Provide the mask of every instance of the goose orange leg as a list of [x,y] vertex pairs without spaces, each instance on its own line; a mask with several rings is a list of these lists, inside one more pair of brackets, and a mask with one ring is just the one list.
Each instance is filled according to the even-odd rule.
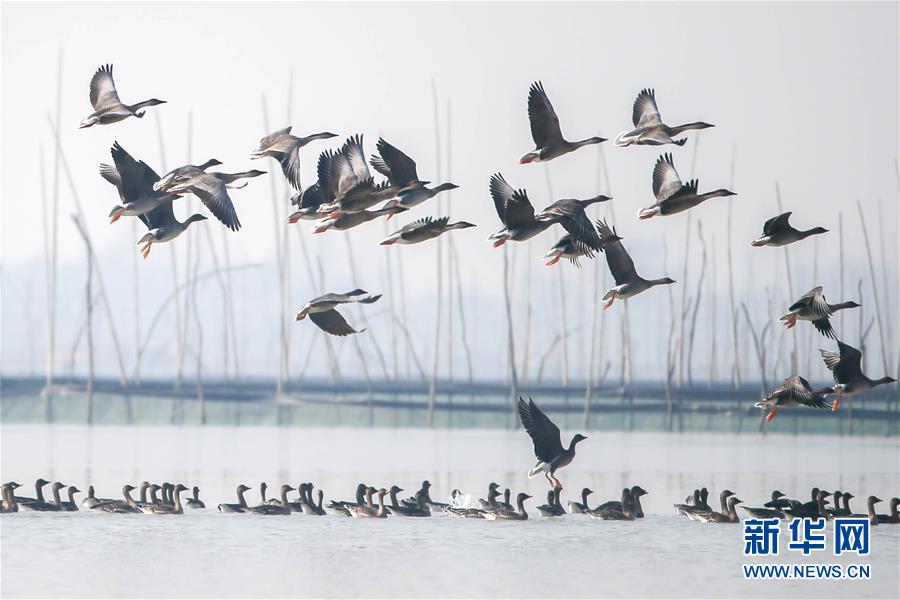
[[766,417],[766,422],[771,422],[775,418],[777,411],[777,407],[773,406]]
[[844,394],[843,390],[842,389],[838,396],[833,403],[832,407],[832,411],[835,412],[838,410],[839,406]]

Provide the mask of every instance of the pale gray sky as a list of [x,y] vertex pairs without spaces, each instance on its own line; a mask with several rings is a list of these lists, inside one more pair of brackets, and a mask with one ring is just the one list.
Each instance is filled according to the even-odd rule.
[[[4,373],[41,372],[46,341],[46,295],[39,156],[44,156],[49,197],[53,188],[53,142],[46,116],[55,112],[57,57],[62,50],[61,138],[101,264],[129,370],[135,341],[132,258],[140,232],[126,218],[111,226],[105,217],[118,196],[96,173],[114,140],[163,173],[156,123],[160,120],[165,141],[165,167],[217,157],[228,171],[260,167],[273,173],[280,193],[284,184],[275,161],[249,161],[248,154],[264,132],[260,98],[267,97],[270,131],[291,122],[300,134],[330,129],[343,137],[303,149],[304,183],[312,183],[317,153],[360,131],[369,153],[380,134],[418,160],[420,177],[459,184],[449,202],[451,215],[479,225],[453,234],[462,267],[468,334],[479,376],[502,377],[505,372],[505,322],[502,307],[502,254],[484,240],[500,226],[487,192],[488,177],[499,170],[515,187],[525,187],[538,209],[550,202],[544,165],[518,165],[518,158],[533,147],[525,114],[529,83],[542,79],[568,137],[613,136],[630,127],[631,104],[641,87],[655,87],[662,116],[669,124],[702,120],[717,124],[672,151],[683,179],[690,177],[694,149],[702,189],[731,186],[736,296],[753,308],[757,321],[780,315],[788,300],[783,251],[749,248],[764,220],[777,214],[775,181],[797,227],[825,226],[833,232],[791,247],[794,296],[822,283],[831,302],[841,300],[838,266],[838,213],[843,213],[846,298],[857,299],[856,282],[862,277],[866,322],[874,313],[856,202],[866,211],[878,277],[886,277],[891,296],[882,300],[895,361],[897,356],[898,8],[897,3],[526,3],[328,3],[55,3],[2,3],[2,368]],[[224,236],[217,220],[201,223],[170,247],[158,246],[140,265],[140,336],[172,287],[170,252],[176,252],[183,278],[188,241],[197,241],[203,254],[201,272],[211,268],[205,227],[220,251],[225,239],[232,263],[261,263],[263,268],[234,275],[242,374],[269,375],[276,370],[277,312],[271,184],[267,176],[232,194],[244,229]],[[319,290],[311,289],[296,230],[299,226],[312,254],[323,260],[329,290],[360,288],[388,293],[385,254],[402,253],[410,327],[425,367],[431,364],[435,289],[435,245],[383,248],[384,225],[377,221],[350,233],[359,277],[350,277],[342,233],[312,236],[307,223],[290,228],[292,283],[289,315]],[[676,303],[682,296],[686,214],[639,223],[635,213],[651,201],[650,174],[660,148],[616,148],[604,143],[613,203],[590,209],[591,217],[610,215],[643,276],[672,275]],[[559,275],[538,260],[560,234],[557,229],[515,249],[515,311],[524,319],[529,270],[533,289],[532,370],[560,329]],[[57,370],[68,372],[70,349],[83,319],[84,250],[68,217],[75,207],[60,171],[60,266]],[[656,289],[630,302],[637,376],[662,377],[670,308],[667,289]],[[78,131],[78,121],[91,112],[87,84],[98,65],[113,62],[119,93],[127,103],[154,96],[169,101],[140,119]],[[719,361],[728,359],[725,229],[728,200],[718,199],[691,212],[715,250]],[[596,194],[598,152],[590,147],[548,163],[554,198]],[[568,328],[589,327],[594,266],[588,261],[580,272],[564,264]],[[200,288],[208,376],[222,373],[219,285],[212,279]],[[143,372],[162,376],[175,370],[173,332],[167,312],[144,357]],[[708,269],[695,349],[694,376],[705,377],[710,353],[707,329],[712,312]],[[367,309],[371,329],[360,340],[367,355],[375,338],[388,353],[387,299]],[[301,371],[310,342],[319,335],[309,322],[291,323],[293,374]],[[116,368],[105,316],[98,310],[98,371],[114,375]],[[583,378],[588,336],[580,333],[569,339],[570,377]],[[443,138],[441,178],[436,169],[432,80],[438,89]],[[605,347],[616,354],[621,304],[606,314]],[[694,293],[701,263],[695,236],[687,271],[689,295]],[[391,226],[441,212],[434,201],[391,221]],[[358,372],[351,341],[336,340],[349,373]],[[869,340],[871,376],[882,375],[875,331]],[[832,344],[802,329],[801,352]],[[857,314],[849,314],[842,338],[858,343]],[[321,341],[307,372],[324,374]],[[458,337],[454,341],[454,370],[457,376],[465,363]],[[194,117],[192,151],[187,155],[187,111]],[[878,224],[883,225],[888,263],[882,266]],[[559,357],[548,359],[547,377],[559,378]],[[825,379],[824,367],[814,356],[810,378]],[[788,345],[790,338],[776,327],[770,340]],[[75,371],[85,370],[83,345],[76,358]],[[446,152],[449,105],[452,154]],[[733,148],[737,157],[733,184],[729,179]],[[279,195],[278,219],[286,215],[286,201]],[[288,119],[288,79],[293,72],[293,87]],[[773,307],[766,307],[766,288],[773,290]],[[744,370],[755,373],[753,360],[746,357]],[[516,345],[521,360],[524,332]]]

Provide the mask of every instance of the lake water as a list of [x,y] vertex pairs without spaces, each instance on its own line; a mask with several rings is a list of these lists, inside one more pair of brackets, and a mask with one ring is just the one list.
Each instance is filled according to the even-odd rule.
[[[257,502],[257,483],[314,481],[329,498],[351,499],[357,482],[388,487],[395,482],[412,493],[425,477],[433,481],[432,497],[445,498],[454,487],[483,497],[489,481],[533,494],[527,523],[474,521],[449,518],[362,520],[331,517],[223,515],[209,509],[172,517],[78,513],[23,513],[0,516],[0,572],[3,597],[260,597],[324,596],[635,597],[898,597],[900,591],[900,526],[873,527],[871,557],[833,557],[830,550],[806,558],[783,547],[779,557],[744,561],[741,526],[696,523],[673,515],[671,506],[697,486],[733,489],[749,505],[762,505],[774,487],[805,500],[812,485],[853,491],[855,510],[864,510],[864,496],[874,494],[886,499],[900,494],[900,444],[896,438],[735,434],[589,432],[573,464],[559,473],[566,499],[576,496],[584,485],[595,489],[592,504],[616,497],[624,485],[640,484],[651,493],[643,499],[647,519],[631,522],[603,522],[576,515],[540,520],[535,509],[546,493],[546,481],[525,477],[533,461],[529,440],[523,431],[264,427],[154,427],[2,425],[2,479],[24,482],[21,495],[33,495],[32,481],[39,476],[87,488],[93,482],[99,496],[118,496],[122,484],[165,480],[199,486],[207,505],[235,501],[234,488],[240,481],[254,487],[247,500]],[[868,562],[873,574],[869,581],[744,581],[741,566],[743,562],[777,563],[805,561],[815,564]]]

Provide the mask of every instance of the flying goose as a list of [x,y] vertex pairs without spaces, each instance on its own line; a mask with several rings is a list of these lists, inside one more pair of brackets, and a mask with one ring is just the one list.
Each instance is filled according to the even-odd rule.
[[798,230],[789,224],[789,219],[792,213],[788,211],[766,221],[763,226],[763,236],[751,242],[751,246],[756,247],[768,246],[777,247],[784,246],[807,238],[813,235],[826,233],[830,231],[822,227],[816,227],[804,231]]
[[298,137],[291,134],[292,125],[259,139],[259,147],[250,153],[250,159],[258,159],[268,156],[277,160],[281,165],[283,173],[289,184],[298,191],[302,190],[300,172],[299,149],[312,141],[336,137],[336,134],[328,132],[317,133],[306,137]]
[[557,487],[562,490],[562,485],[555,476],[556,470],[565,467],[574,459],[576,444],[588,438],[580,434],[574,435],[567,449],[562,446],[559,428],[539,409],[531,398],[527,404],[520,395],[518,402],[518,412],[522,423],[528,434],[532,439],[537,462],[528,474],[529,479],[534,477],[541,473],[545,475],[552,488]]
[[252,170],[246,172],[230,173],[213,172],[207,173],[202,171],[188,177],[175,180],[163,187],[162,189],[174,194],[191,193],[198,197],[217,219],[233,231],[237,231],[242,227],[227,189],[231,188],[239,189],[246,186],[246,182],[237,186],[231,184],[240,179],[257,177],[265,173],[264,171]]
[[320,206],[319,212],[329,212],[334,219],[344,213],[355,212],[367,209],[381,202],[394,198],[405,187],[385,182],[376,184],[367,164],[363,148],[363,135],[357,134],[347,139],[340,151],[330,160],[329,195],[334,197],[334,201]]
[[153,184],[154,191],[159,191],[171,187],[180,181],[185,181],[194,177],[206,171],[209,167],[218,166],[222,164],[219,160],[212,158],[199,165],[184,165],[176,168],[170,171]]
[[454,230],[475,227],[474,224],[464,221],[449,223],[449,217],[433,218],[427,217],[415,221],[395,231],[382,241],[379,245],[407,244],[415,244],[435,238],[446,232]]
[[829,304],[823,296],[823,286],[817,286],[805,294],[796,302],[789,307],[789,312],[781,317],[779,321],[784,321],[787,329],[793,328],[798,320],[810,321],[819,332],[826,337],[836,340],[836,336],[830,323],[830,315],[840,310],[859,307],[861,305],[853,301],[842,302],[837,304]]
[[394,205],[409,209],[419,205],[445,191],[456,189],[457,185],[447,182],[431,188],[427,188],[428,181],[419,181],[415,162],[407,155],[380,137],[376,146],[379,153],[370,157],[370,165],[378,172],[387,178],[392,185],[402,188],[397,195],[397,199],[389,201],[389,205]]
[[149,230],[137,243],[140,247],[143,243],[141,250],[144,260],[148,257],[151,247],[155,243],[169,242],[183,233],[191,223],[206,220],[207,216],[197,213],[193,214],[185,222],[180,222],[175,218],[172,203],[166,202],[146,213],[139,214],[138,218],[146,225]]
[[653,145],[674,144],[682,147],[686,141],[686,137],[676,141],[675,137],[688,130],[700,130],[715,126],[704,122],[695,122],[674,127],[670,127],[663,123],[660,116],[655,97],[655,90],[647,88],[640,91],[633,105],[632,119],[634,130],[620,133],[615,139],[615,145],[621,147],[632,145]]
[[598,220],[596,225],[598,233],[602,241],[603,249],[609,269],[615,281],[615,286],[606,292],[602,298],[602,305],[604,310],[608,309],[617,298],[625,300],[658,285],[676,283],[673,279],[666,277],[650,280],[644,279],[637,274],[633,261],[621,243],[621,239],[608,225],[605,220]]
[[332,229],[339,231],[345,231],[385,215],[390,216],[408,209],[398,206],[387,206],[376,210],[361,210],[356,212],[338,213],[337,217],[332,216],[321,220],[316,223],[313,228],[313,234],[319,234]]
[[320,154],[317,163],[317,182],[291,196],[291,204],[298,207],[288,218],[289,223],[295,223],[301,220],[316,220],[328,215],[329,211],[320,209],[324,204],[326,207],[334,202],[337,188],[331,177],[331,163],[339,154],[329,148]]
[[569,260],[576,268],[580,268],[579,258],[583,257],[594,258],[594,251],[586,244],[570,234],[567,234],[560,238],[554,246],[546,253],[542,256],[542,260],[546,261],[545,266],[552,266],[560,260],[564,258]]
[[837,411],[840,403],[845,395],[849,396],[858,395],[879,385],[893,383],[897,380],[888,376],[875,380],[868,378],[861,370],[861,361],[862,355],[860,351],[838,340],[837,341],[839,352],[819,350],[827,368],[832,371],[836,385],[834,390],[839,392],[838,397],[832,402],[832,410]]
[[568,233],[593,250],[600,250],[600,239],[586,214],[585,209],[592,204],[611,200],[609,196],[600,195],[586,200],[568,199],[559,200],[554,202],[539,213],[535,215],[535,220],[560,223]]
[[737,194],[723,188],[703,193],[698,192],[698,179],[691,180],[686,183],[682,182],[675,168],[671,153],[667,153],[659,157],[654,168],[652,179],[652,189],[657,202],[640,210],[638,214],[639,219],[644,220],[659,215],[666,216],[679,213],[692,208],[711,198],[733,196]]
[[154,106],[167,102],[153,98],[131,105],[127,105],[121,102],[118,96],[112,73],[113,66],[110,64],[99,67],[91,79],[90,88],[90,101],[95,111],[80,122],[79,128],[86,128],[98,124],[111,124],[133,116],[141,119],[144,115],[143,107]]
[[794,375],[784,380],[784,382],[770,392],[753,406],[763,409],[770,408],[765,421],[771,421],[775,418],[778,408],[792,407],[801,405],[816,408],[831,408],[832,404],[825,396],[834,393],[834,389],[829,387],[813,390],[806,379],[798,375]]
[[498,215],[504,226],[502,230],[489,236],[489,241],[493,241],[493,247],[498,247],[509,241],[525,241],[541,233],[553,223],[549,220],[541,221],[535,220],[535,211],[524,189],[514,190],[499,172],[490,178],[490,192]]
[[[309,301],[296,316],[297,321],[305,319],[308,315],[315,325],[327,333],[338,336],[344,336],[351,334],[361,333],[364,329],[358,331],[352,328],[340,314],[334,308],[340,304],[355,303],[371,304],[377,301],[382,295],[367,295],[368,293],[360,288],[344,294],[331,293],[320,296]],[[356,296],[366,296],[361,299]]]
[[102,177],[116,187],[122,204],[114,206],[109,215],[110,223],[115,223],[121,216],[136,216],[150,211],[165,202],[170,202],[179,197],[179,195],[156,191],[155,184],[160,177],[143,161],[137,161],[115,141],[111,149],[111,154],[115,166],[101,164],[99,170]]
[[586,145],[603,143],[607,138],[593,137],[575,142],[566,141],[562,135],[558,117],[540,81],[536,81],[530,86],[528,101],[528,113],[532,137],[535,144],[535,150],[527,153],[521,157],[520,164],[548,161],[574,151]]

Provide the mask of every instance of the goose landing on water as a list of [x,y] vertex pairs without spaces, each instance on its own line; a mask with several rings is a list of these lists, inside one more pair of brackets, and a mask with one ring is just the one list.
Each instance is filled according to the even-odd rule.
[[[295,317],[297,321],[303,320],[308,316],[318,327],[327,333],[338,336],[345,336],[351,334],[361,333],[364,329],[357,331],[350,326],[341,314],[336,311],[335,307],[341,304],[354,303],[370,304],[377,301],[382,295],[369,295],[365,290],[357,289],[344,294],[329,293],[316,298],[308,302]],[[366,295],[363,299],[356,297]]]
[[532,137],[535,144],[535,149],[521,157],[520,164],[548,161],[574,151],[581,147],[604,142],[607,138],[593,137],[575,142],[566,141],[562,135],[558,117],[540,81],[533,83],[529,91],[528,104],[528,113]]
[[698,189],[699,179],[690,180],[686,183],[682,182],[675,168],[671,153],[660,155],[654,168],[652,179],[652,187],[656,202],[652,205],[639,211],[638,215],[639,219],[644,220],[657,216],[666,216],[676,214],[691,209],[712,198],[721,197],[735,196],[735,193],[723,188],[709,192],[699,193]]
[[519,396],[518,405],[518,412],[523,426],[528,434],[532,439],[537,462],[528,474],[528,478],[535,478],[540,472],[544,474],[552,488],[557,488],[561,490],[563,486],[555,476],[555,472],[571,463],[575,456],[576,444],[588,438],[580,434],[574,435],[567,449],[562,446],[559,428],[543,413],[530,398],[528,404]]
[[635,130],[620,133],[615,139],[614,144],[620,147],[632,145],[653,145],[674,144],[682,147],[687,142],[685,138],[674,140],[676,136],[688,130],[701,130],[715,126],[704,122],[695,122],[674,127],[670,127],[662,122],[655,98],[655,91],[651,89],[644,89],[639,94],[634,102],[632,119]]
[[111,124],[132,117],[142,118],[144,114],[143,108],[162,104],[166,101],[153,98],[131,105],[127,105],[121,102],[118,96],[113,77],[113,66],[111,64],[101,66],[92,77],[90,85],[90,101],[95,111],[80,122],[79,128],[86,128],[98,124]]

